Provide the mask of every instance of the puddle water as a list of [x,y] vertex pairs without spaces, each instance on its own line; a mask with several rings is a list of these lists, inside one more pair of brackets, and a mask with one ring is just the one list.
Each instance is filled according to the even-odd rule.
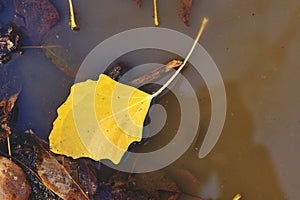
[[[298,133],[300,128],[299,107],[300,95],[295,88],[300,76],[300,70],[298,65],[300,41],[300,2],[295,0],[284,1],[274,0],[252,0],[247,1],[227,0],[223,1],[194,1],[190,27],[186,27],[178,17],[178,1],[158,1],[161,27],[177,30],[194,38],[201,20],[205,15],[211,20],[200,42],[215,61],[222,75],[226,88],[228,103],[226,122],[221,136],[213,151],[203,159],[198,159],[198,152],[206,132],[210,118],[210,99],[208,91],[201,77],[191,65],[182,72],[197,92],[201,114],[199,137],[183,156],[165,169],[169,172],[186,169],[196,177],[197,181],[182,176],[178,173],[170,173],[185,192],[206,198],[221,199],[231,199],[237,193],[241,193],[245,199],[287,199],[296,200],[300,196],[298,178],[299,158],[295,155],[299,150],[300,137]],[[77,32],[69,31],[67,1],[53,1],[60,13],[61,19],[57,33],[62,45],[67,47],[74,63],[80,64],[88,53],[103,40],[119,32],[133,28],[153,26],[151,1],[144,1],[142,8],[138,9],[132,0],[99,1],[95,0],[87,1],[73,0],[81,30]],[[46,139],[52,127],[52,123],[56,116],[56,109],[66,98],[73,79],[60,71],[46,58],[40,49],[26,50],[24,55],[15,59],[5,66],[11,76],[15,76],[20,80],[23,90],[17,103],[19,115],[17,124],[20,129],[32,129],[40,136]],[[177,101],[172,94],[166,94],[161,101],[168,115],[167,123],[160,133],[147,141],[143,146],[134,146],[135,151],[145,151],[165,145],[176,133],[180,112]],[[134,66],[143,62],[143,58],[148,62],[163,63],[174,58],[166,53],[160,56],[142,51],[123,60],[128,66]],[[1,12],[1,22],[8,21],[6,17],[10,12]],[[186,196],[181,199],[193,199]]]

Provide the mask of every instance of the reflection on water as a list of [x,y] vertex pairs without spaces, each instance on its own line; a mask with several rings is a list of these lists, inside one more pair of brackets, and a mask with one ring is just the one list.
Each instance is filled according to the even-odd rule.
[[[209,122],[210,112],[210,102],[207,90],[201,78],[190,68],[185,69],[184,73],[199,94],[201,117],[199,137],[195,144],[177,161],[165,170],[187,169],[198,179],[196,183],[172,173],[186,192],[219,199],[230,199],[237,193],[242,193],[245,199],[299,199],[299,185],[297,177],[300,161],[294,154],[299,151],[299,139],[300,120],[298,116],[300,96],[294,88],[298,83],[300,72],[298,64],[300,41],[300,1],[258,0],[240,1],[236,0],[224,1],[194,1],[190,28],[185,27],[178,17],[176,1],[158,1],[161,26],[180,31],[192,37],[196,34],[198,27],[203,16],[208,16],[210,22],[200,42],[214,59],[223,76],[228,96],[228,111],[225,127],[220,139],[213,151],[205,158],[199,161],[197,154]],[[64,100],[68,94],[73,79],[66,76],[47,59],[40,50],[26,50],[25,55],[16,59],[5,66],[10,75],[20,77],[23,90],[17,103],[19,110],[18,126],[23,129],[31,128],[46,139],[56,115],[56,109]],[[90,50],[100,42],[112,35],[128,29],[146,26],[153,26],[151,1],[144,1],[142,9],[137,9],[133,2],[121,0],[85,1],[74,0],[74,5],[77,12],[81,31],[77,33],[71,31],[68,26],[67,1],[53,1],[59,9],[61,18],[59,38],[70,51],[70,55],[79,65]],[[178,110],[174,108],[177,104],[172,95],[166,95],[162,101],[168,112],[168,124],[157,137],[157,142],[154,137],[145,145],[152,143],[156,147],[165,144],[172,136],[178,122],[176,116]],[[135,64],[134,56],[127,64]],[[144,53],[146,58],[152,57]],[[147,58],[147,62],[155,61]]]

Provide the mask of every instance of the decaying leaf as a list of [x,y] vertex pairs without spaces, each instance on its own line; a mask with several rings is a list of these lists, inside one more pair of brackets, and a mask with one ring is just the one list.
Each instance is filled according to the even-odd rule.
[[75,160],[62,156],[58,156],[50,152],[48,148],[48,143],[43,140],[39,139],[32,133],[18,133],[14,132],[11,139],[12,143],[12,155],[13,159],[25,172],[32,188],[32,194],[29,199],[33,200],[48,199],[48,200],[75,199],[92,199],[92,196],[96,191],[98,184],[96,170],[90,160],[84,159]]
[[109,159],[115,164],[119,163],[123,155],[127,150],[131,143],[137,141],[141,141],[144,121],[152,99],[161,94],[172,82],[184,67],[192,53],[208,21],[205,17],[202,25],[191,49],[184,61],[176,72],[172,76],[159,90],[152,94],[149,94],[131,86],[119,83],[106,75],[101,73],[98,81],[87,80],[86,82],[77,83],[72,86],[70,94],[66,101],[58,110],[58,117],[54,122],[52,130],[49,137],[51,151],[58,154],[62,154],[73,158],[88,157],[95,160]]
[[52,3],[48,0],[15,0],[13,1],[14,3],[15,11],[17,14],[16,16],[22,19],[25,27],[27,31],[28,35],[30,35],[32,40],[39,40],[46,33],[57,23],[59,19],[59,15],[57,10]]
[[129,199],[136,200],[145,200],[149,199],[158,200],[177,200],[181,193],[175,182],[168,178],[162,173],[157,172],[153,173],[139,174],[130,174],[119,172],[113,175],[108,181],[108,182],[102,185],[100,193],[102,194],[100,199],[105,200],[125,200]]
[[192,4],[192,0],[179,0],[180,6],[180,8],[179,15],[182,20],[186,25],[187,26],[189,26],[190,25],[189,20],[190,22],[190,17]]
[[1,141],[6,138],[11,134],[11,130],[8,124],[9,122],[8,118],[9,118],[11,112],[14,106],[19,94],[19,91],[7,99],[6,101],[6,99],[0,101],[0,141]]
[[58,155],[54,155],[55,159],[62,165],[63,165],[66,170],[78,184],[87,195],[92,198],[92,197],[96,192],[98,186],[97,173],[93,163],[88,159],[79,159],[75,160],[69,157]]
[[51,153],[46,150],[42,145],[38,145],[36,149],[35,148],[37,158],[35,163],[38,175],[41,179],[43,184],[49,189],[61,198],[63,199],[70,200],[76,199],[81,200],[88,200],[89,198],[88,196],[81,188],[67,171],[64,166],[59,163]]
[[22,169],[20,167],[10,160],[4,157],[0,157],[0,199],[3,200],[27,200],[29,197],[31,193],[31,188],[26,178],[26,176]]

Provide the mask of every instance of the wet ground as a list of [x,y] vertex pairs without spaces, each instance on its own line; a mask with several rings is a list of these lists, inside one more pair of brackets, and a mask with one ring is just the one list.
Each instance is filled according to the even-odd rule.
[[[222,75],[226,89],[228,101],[228,110],[225,125],[219,141],[211,153],[203,159],[199,159],[197,155],[209,122],[210,114],[210,101],[207,89],[200,75],[195,74],[195,70],[191,67],[184,70],[184,74],[196,90],[200,101],[201,117],[198,140],[184,155],[166,169],[188,169],[199,181],[192,181],[173,174],[184,191],[204,197],[211,197],[215,199],[230,199],[237,193],[242,193],[245,199],[287,199],[296,200],[300,194],[298,179],[300,160],[296,154],[299,150],[300,110],[299,104],[300,96],[296,89],[300,73],[299,65],[300,31],[300,5],[299,1],[259,0],[240,1],[236,0],[217,1],[194,1],[190,27],[186,27],[178,17],[178,2],[173,1],[158,1],[161,27],[173,29],[194,37],[197,32],[201,20],[205,15],[210,21],[200,42],[215,61]],[[59,35],[59,42],[68,49],[73,63],[80,64],[88,53],[100,42],[113,35],[132,28],[153,26],[152,13],[152,3],[145,0],[140,10],[131,0],[101,1],[73,1],[81,31],[77,32],[71,31],[68,25],[68,1],[53,1],[59,12],[61,19],[53,36]],[[20,83],[23,90],[17,103],[19,115],[16,124],[21,129],[32,129],[40,136],[46,139],[51,129],[53,121],[56,117],[56,109],[66,98],[74,79],[66,75],[53,65],[40,49],[31,49],[1,68]],[[178,122],[179,110],[174,108],[178,105],[170,93],[161,100],[168,113],[168,125],[156,136],[149,141],[153,146],[160,147],[167,143],[174,133]],[[168,53],[142,51],[119,59],[130,66],[148,62],[164,63],[174,58]],[[11,20],[11,12],[5,11],[0,14],[0,22]],[[146,143],[144,150],[152,150]],[[29,40],[28,45],[38,45]]]

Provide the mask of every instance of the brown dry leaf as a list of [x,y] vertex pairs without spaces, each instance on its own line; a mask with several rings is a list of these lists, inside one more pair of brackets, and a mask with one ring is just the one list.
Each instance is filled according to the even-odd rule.
[[186,25],[187,26],[188,26],[191,24],[189,23],[190,17],[192,4],[192,0],[179,0],[180,6],[180,8],[179,15],[182,20]]
[[10,160],[4,157],[0,157],[0,178],[1,176],[0,183],[0,199],[3,200],[27,200],[29,197],[31,193],[31,188],[27,180],[26,181],[26,176],[22,169],[17,165]]
[[39,147],[35,149],[37,154],[36,165],[37,172],[41,180],[44,185],[58,196],[63,199],[68,200],[74,200],[72,199],[81,200],[88,200],[89,198],[87,195],[71,176],[65,168],[65,167],[58,162],[53,155],[40,144],[39,143]]
[[13,108],[18,97],[19,93],[20,92],[18,92],[14,94],[6,100],[5,99],[0,101],[0,141],[1,141],[5,139],[11,134],[11,130],[8,124],[8,119]]

